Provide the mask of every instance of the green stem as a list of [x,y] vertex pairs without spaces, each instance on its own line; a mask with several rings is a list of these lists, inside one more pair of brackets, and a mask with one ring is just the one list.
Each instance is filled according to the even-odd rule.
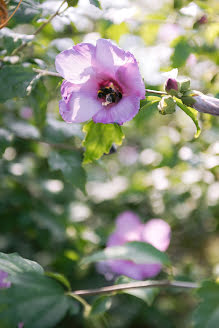
[[[40,33],[43,28],[52,21],[52,20],[55,16],[59,15],[59,12],[61,8],[66,1],[67,0],[63,0],[63,1],[58,8],[54,14],[53,14],[40,26],[39,27],[33,34],[35,36],[39,33]],[[28,42],[23,42],[25,43],[22,43],[19,47],[15,49],[12,53],[13,56],[18,54],[21,50],[27,46]]]
[[89,316],[91,309],[91,307],[83,298],[76,294],[72,292],[67,292],[66,295],[71,297],[75,299],[81,303],[84,307],[84,316],[87,317]]

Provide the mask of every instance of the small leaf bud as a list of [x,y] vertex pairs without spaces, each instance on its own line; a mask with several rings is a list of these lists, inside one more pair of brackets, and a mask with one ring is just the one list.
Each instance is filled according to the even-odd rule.
[[163,115],[170,114],[172,114],[174,111],[175,113],[176,103],[172,97],[170,96],[164,96],[161,100],[158,105],[159,113]]

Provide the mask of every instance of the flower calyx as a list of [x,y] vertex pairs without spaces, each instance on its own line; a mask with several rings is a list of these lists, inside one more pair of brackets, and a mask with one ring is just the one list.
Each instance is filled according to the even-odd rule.
[[159,113],[163,115],[170,114],[174,113],[176,109],[176,103],[172,96],[168,95],[169,96],[164,96],[160,101],[158,105],[158,107]]

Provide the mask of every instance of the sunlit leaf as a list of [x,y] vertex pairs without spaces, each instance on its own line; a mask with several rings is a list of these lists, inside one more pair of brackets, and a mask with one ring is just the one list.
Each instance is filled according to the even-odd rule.
[[110,150],[113,143],[118,144],[116,145],[121,145],[124,137],[121,126],[117,124],[109,124],[95,123],[92,121],[85,125],[84,124],[83,130],[86,134],[85,141],[84,139],[83,144],[86,148],[84,155],[84,163],[86,164],[98,159],[104,154],[108,154]]
[[175,98],[175,100],[178,106],[192,119],[196,127],[197,131],[195,135],[195,138],[198,138],[201,132],[201,127],[200,129],[199,123],[197,118],[197,114],[198,112],[192,108],[187,106],[181,102],[182,101]]
[[89,0],[90,4],[91,4],[100,9],[101,9],[101,5],[99,0]]
[[172,45],[174,47],[174,51],[172,57],[171,55],[172,67],[177,68],[181,67],[182,66],[186,63],[186,61],[190,54],[193,50],[189,43],[189,41],[184,37],[180,37],[175,40],[174,41]]
[[138,264],[144,264],[148,263],[149,264],[160,263],[169,266],[170,262],[167,255],[151,245],[147,243],[143,242],[135,242],[129,242],[121,246],[116,246],[110,247],[86,257],[82,260],[82,264],[86,264],[99,261],[112,260],[122,259],[125,260],[130,260]]
[[0,253],[0,270],[7,272],[10,276],[15,275],[18,273],[27,272],[32,272],[43,273],[43,268],[37,263],[33,261],[31,261],[27,259],[22,258],[22,257],[15,253],[9,254]]

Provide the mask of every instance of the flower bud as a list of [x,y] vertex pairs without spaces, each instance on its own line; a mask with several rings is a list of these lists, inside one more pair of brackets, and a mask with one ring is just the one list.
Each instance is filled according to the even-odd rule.
[[165,86],[165,91],[169,94],[173,95],[177,95],[179,89],[178,84],[178,82],[174,79],[170,78],[166,81]]
[[206,24],[208,21],[207,15],[203,15],[197,22],[198,24],[203,25],[201,24]]
[[197,111],[210,114],[213,115],[219,115],[219,99],[205,95],[200,92],[195,91],[195,96],[194,94],[193,99],[195,100],[195,104],[194,102],[193,106]]
[[172,114],[174,111],[175,113],[176,103],[172,97],[170,96],[164,96],[161,100],[158,105],[159,113],[163,115],[170,114]]

